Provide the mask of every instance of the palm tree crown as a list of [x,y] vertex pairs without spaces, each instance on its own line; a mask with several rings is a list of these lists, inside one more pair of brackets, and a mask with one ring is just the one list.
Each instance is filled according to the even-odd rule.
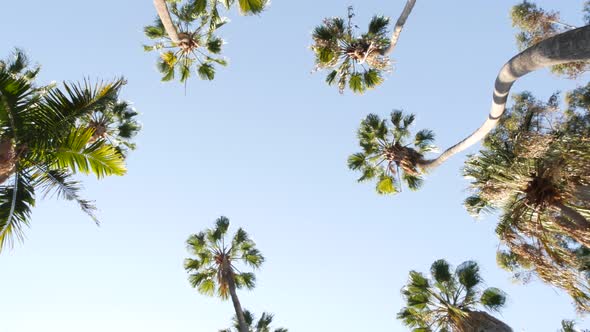
[[[178,73],[180,82],[185,82],[191,75],[191,71],[194,66],[199,77],[205,80],[213,80],[215,73],[215,63],[224,66],[228,63],[219,56],[224,41],[212,33],[228,21],[219,15],[216,7],[207,12],[208,1],[196,1],[179,5],[180,1],[168,1],[168,8],[174,19],[172,23],[178,30],[179,42],[175,42],[168,34],[160,18],[157,18],[154,24],[144,28],[144,32],[148,38],[155,40],[155,44],[143,46],[145,51],[160,51],[160,58],[157,64],[158,70],[163,74],[162,81],[172,81]],[[212,4],[216,6],[217,0]]]
[[238,229],[231,240],[226,241],[226,236],[229,226],[229,218],[221,217],[216,220],[215,227],[190,236],[187,241],[187,250],[196,258],[187,258],[184,265],[186,270],[190,273],[189,278],[190,284],[203,294],[213,296],[216,292],[223,300],[229,297],[228,279],[232,278],[238,288],[246,287],[251,290],[255,285],[255,274],[248,272],[240,272],[236,264],[241,263],[258,269],[264,261],[264,258],[248,235],[242,228]]
[[505,305],[506,295],[500,290],[496,288],[488,288],[481,291],[482,278],[479,273],[479,266],[474,261],[466,261],[460,265],[452,272],[449,264],[441,258],[433,263],[430,270],[432,279],[429,279],[419,272],[410,271],[408,284],[402,289],[402,294],[406,301],[406,306],[399,312],[397,317],[407,326],[416,331],[428,332],[433,331],[469,331],[493,324],[504,327],[506,326],[485,313],[474,311],[478,306],[483,306],[486,310],[497,311]]
[[316,69],[327,69],[331,70],[325,81],[330,85],[337,85],[341,94],[347,86],[355,93],[362,93],[382,83],[383,79],[383,73],[391,68],[390,59],[384,53],[389,47],[391,42],[387,34],[389,23],[389,18],[382,16],[374,16],[369,25],[367,33],[357,36],[355,32],[356,26],[351,22],[354,14],[349,6],[348,22],[341,18],[328,18],[324,20],[323,24],[315,28],[312,35],[314,43],[311,47],[315,54]]
[[[590,244],[590,185],[590,142],[586,135],[590,127],[585,116],[572,108],[565,112],[560,112],[556,94],[546,103],[540,102],[527,93],[515,96],[515,105],[502,120],[500,125],[484,140],[484,149],[467,161],[464,171],[465,175],[472,180],[471,187],[473,194],[466,199],[465,205],[472,214],[477,215],[485,211],[502,211],[496,231],[505,248],[501,248],[498,253],[498,262],[501,267],[514,273],[517,279],[527,281],[535,274],[544,281],[567,291],[580,311],[590,311],[590,286],[584,271],[588,271],[587,261]],[[579,102],[583,100],[584,89],[576,89],[569,99]]]
[[380,194],[392,194],[400,191],[402,181],[412,190],[417,190],[421,185],[423,181],[419,165],[424,160],[423,154],[435,150],[434,142],[434,133],[430,130],[424,129],[417,132],[410,142],[411,134],[409,128],[415,120],[414,114],[405,115],[400,111],[393,111],[390,118],[391,126],[386,119],[381,119],[378,115],[370,114],[362,121],[358,131],[359,143],[363,151],[349,156],[347,165],[350,169],[360,171],[362,174],[358,182],[377,179],[376,191]]
[[95,136],[97,129],[91,126],[86,120],[93,112],[110,110],[116,107],[118,92],[125,81],[121,79],[92,86],[87,82],[80,84],[64,84],[63,90],[57,88],[53,85],[37,87],[33,82],[40,68],[29,69],[27,58],[21,51],[16,50],[13,59],[0,62],[0,249],[13,243],[15,238],[22,238],[24,226],[29,224],[31,208],[35,203],[36,190],[40,190],[45,195],[53,195],[77,202],[82,210],[98,222],[94,213],[96,209],[92,202],[81,198],[79,194],[81,187],[80,183],[73,179],[74,173],[93,173],[99,178],[111,175],[122,175],[126,173],[125,158],[119,133],[115,133],[112,140]]
[[[273,329],[270,327],[275,315],[264,312],[254,325],[255,316],[248,310],[244,310],[244,315],[246,323],[248,327],[248,332],[288,332],[288,329],[282,328],[277,328]],[[233,321],[234,329],[224,329],[218,332],[239,332],[239,324],[238,320],[236,316],[234,316]]]

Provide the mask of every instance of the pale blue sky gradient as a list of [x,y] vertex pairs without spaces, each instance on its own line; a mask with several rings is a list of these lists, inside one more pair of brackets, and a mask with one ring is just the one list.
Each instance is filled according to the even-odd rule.
[[[465,137],[485,119],[491,100],[493,82],[500,66],[517,52],[507,12],[516,1],[447,1],[419,0],[393,54],[397,67],[381,87],[362,96],[341,94],[323,82],[326,73],[313,73],[310,32],[326,16],[345,15],[348,4],[356,5],[357,24],[364,28],[373,14],[382,13],[396,19],[406,1],[378,0],[276,0],[260,17],[241,17],[232,12],[232,22],[218,32],[228,41],[223,53],[231,60],[228,68],[219,70],[214,83],[190,79],[186,96],[181,83],[162,83],[155,67],[155,54],[143,53],[143,27],[156,17],[151,0],[2,1],[0,56],[5,58],[14,46],[23,47],[34,61],[43,65],[40,82],[125,77],[129,82],[121,94],[142,113],[143,132],[137,137],[138,149],[130,155],[128,176],[100,181],[85,177],[85,196],[98,202],[102,227],[97,227],[75,205],[65,201],[39,200],[26,241],[0,256],[0,332],[216,331],[227,326],[234,312],[231,303],[200,295],[189,286],[181,263],[187,255],[184,242],[189,235],[210,226],[219,215],[229,216],[234,230],[243,225],[268,259],[259,272],[256,290],[239,292],[243,306],[259,315],[263,310],[275,313],[276,326],[283,326],[294,332],[345,331],[407,331],[394,317],[403,305],[400,291],[411,269],[427,272],[434,259],[445,258],[455,265],[471,258],[479,262],[487,285],[499,287],[509,293],[508,307],[497,316],[518,331],[557,331],[561,319],[577,317],[567,295],[537,281],[525,286],[511,283],[509,274],[495,267],[495,218],[491,215],[476,223],[461,206],[468,182],[459,175],[464,155],[458,156],[429,175],[421,192],[404,192],[396,197],[379,197],[371,184],[356,184],[357,175],[346,168],[346,156],[358,150],[355,133],[361,119],[371,112],[385,116],[398,107],[417,114],[416,129],[431,128],[437,133],[437,144],[444,148]],[[528,90],[545,99],[554,91],[570,89],[576,83],[556,78],[543,71],[519,80],[512,91]],[[581,1],[544,1],[540,5],[561,11],[564,21],[581,25]],[[590,320],[579,325],[590,328]]]

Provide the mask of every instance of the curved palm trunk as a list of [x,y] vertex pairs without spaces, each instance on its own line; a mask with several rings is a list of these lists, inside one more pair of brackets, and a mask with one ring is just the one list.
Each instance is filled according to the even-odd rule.
[[163,24],[166,32],[174,44],[180,44],[181,40],[178,33],[176,28],[172,20],[165,0],[154,0],[155,7],[160,19]]
[[397,21],[392,33],[392,36],[390,40],[390,46],[382,52],[382,55],[387,55],[391,53],[395,47],[397,43],[402,30],[415,4],[416,0],[408,0],[400,16]]
[[481,311],[471,311],[473,312],[468,312],[466,318],[460,322],[462,323],[458,327],[460,332],[514,332],[511,328],[503,322],[485,312]]
[[441,155],[434,159],[424,161],[419,166],[425,170],[438,167],[453,155],[462,151],[484,138],[497,124],[504,111],[509,92],[514,82],[519,78],[531,72],[541,68],[576,61],[585,61],[590,60],[590,26],[586,26],[562,33],[542,41],[532,46],[515,56],[504,65],[496,78],[492,104],[488,118],[483,125],[468,137],[446,150]]
[[239,325],[239,332],[249,332],[248,327],[246,323],[243,311],[237,295],[235,283],[233,273],[230,266],[229,262],[225,259],[223,269],[223,273],[227,281],[229,290],[233,305],[235,310]]

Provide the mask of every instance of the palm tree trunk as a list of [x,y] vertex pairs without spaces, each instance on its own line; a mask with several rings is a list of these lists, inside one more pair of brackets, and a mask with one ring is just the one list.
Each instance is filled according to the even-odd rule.
[[4,183],[14,172],[15,170],[17,156],[13,142],[11,139],[2,139],[0,142],[0,184]]
[[181,40],[179,36],[176,28],[172,20],[165,0],[154,0],[155,7],[160,19],[163,24],[166,32],[174,44],[180,44]]
[[562,215],[555,218],[555,224],[566,234],[586,247],[590,247],[590,221],[583,216],[576,210],[560,202],[556,202],[552,204]]
[[397,43],[402,30],[415,4],[416,0],[408,0],[400,16],[397,21],[392,33],[392,36],[390,40],[390,46],[382,52],[382,55],[388,55],[392,52],[395,47]]
[[460,326],[458,327],[460,332],[512,332],[513,330],[507,325],[503,322],[485,312],[481,311],[471,311],[473,312],[468,312],[466,318],[462,320]]
[[239,332],[249,332],[248,327],[246,323],[243,311],[239,299],[237,295],[235,283],[233,274],[228,264],[224,264],[224,274],[227,279],[229,290],[233,305],[235,310],[239,325]]
[[427,160],[418,166],[425,170],[432,169],[439,166],[452,156],[466,149],[482,139],[496,126],[504,111],[509,92],[514,82],[519,78],[537,69],[575,61],[585,61],[590,60],[590,25],[565,32],[542,41],[532,46],[515,56],[502,67],[496,79],[491,109],[488,118],[483,125],[469,136],[445,151],[435,159]]

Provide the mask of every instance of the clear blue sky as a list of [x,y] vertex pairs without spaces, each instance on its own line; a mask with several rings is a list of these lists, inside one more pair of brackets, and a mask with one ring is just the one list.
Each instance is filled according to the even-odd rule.
[[[403,305],[400,292],[411,268],[426,272],[433,261],[444,257],[456,265],[470,258],[480,262],[487,285],[500,287],[510,295],[508,305],[499,317],[518,331],[556,331],[562,318],[576,318],[567,295],[537,281],[525,286],[510,283],[510,275],[495,266],[495,253],[498,243],[494,233],[495,217],[474,221],[461,206],[468,182],[459,175],[464,155],[455,158],[431,174],[421,192],[406,192],[396,197],[379,197],[370,184],[356,184],[357,175],[346,169],[346,156],[358,150],[354,134],[361,118],[372,112],[385,116],[396,107],[417,114],[416,129],[429,128],[437,133],[437,144],[444,148],[467,135],[485,119],[491,100],[492,86],[498,69],[517,51],[507,13],[515,1],[447,1],[419,0],[393,55],[397,67],[380,88],[363,96],[339,93],[324,84],[324,73],[312,74],[311,31],[325,16],[344,15],[349,4],[356,6],[357,24],[365,27],[372,14],[381,13],[397,19],[405,0],[329,0],[275,1],[260,17],[240,17],[232,13],[232,22],[218,31],[227,41],[224,53],[230,60],[230,67],[220,70],[214,83],[190,79],[187,94],[179,83],[161,83],[155,67],[155,55],[142,52],[143,27],[156,17],[151,0],[2,1],[0,48],[4,58],[15,45],[26,50],[32,59],[42,65],[41,82],[126,77],[129,82],[121,94],[142,113],[143,130],[137,139],[138,149],[129,157],[129,175],[99,182],[86,177],[86,197],[98,200],[102,227],[96,227],[73,203],[40,199],[26,241],[0,256],[0,332],[216,331],[227,326],[234,312],[231,303],[200,295],[189,286],[181,263],[186,256],[184,241],[189,235],[210,226],[219,215],[227,215],[233,227],[244,226],[268,259],[259,272],[256,290],[239,292],[243,306],[259,314],[263,311],[276,313],[276,323],[294,332],[344,331],[406,331],[394,316]],[[575,83],[557,79],[544,71],[519,80],[512,91],[528,89],[543,99],[553,91],[570,89]],[[544,1],[540,5],[562,11],[563,20],[581,25],[580,1]],[[590,327],[588,320],[579,326]]]

